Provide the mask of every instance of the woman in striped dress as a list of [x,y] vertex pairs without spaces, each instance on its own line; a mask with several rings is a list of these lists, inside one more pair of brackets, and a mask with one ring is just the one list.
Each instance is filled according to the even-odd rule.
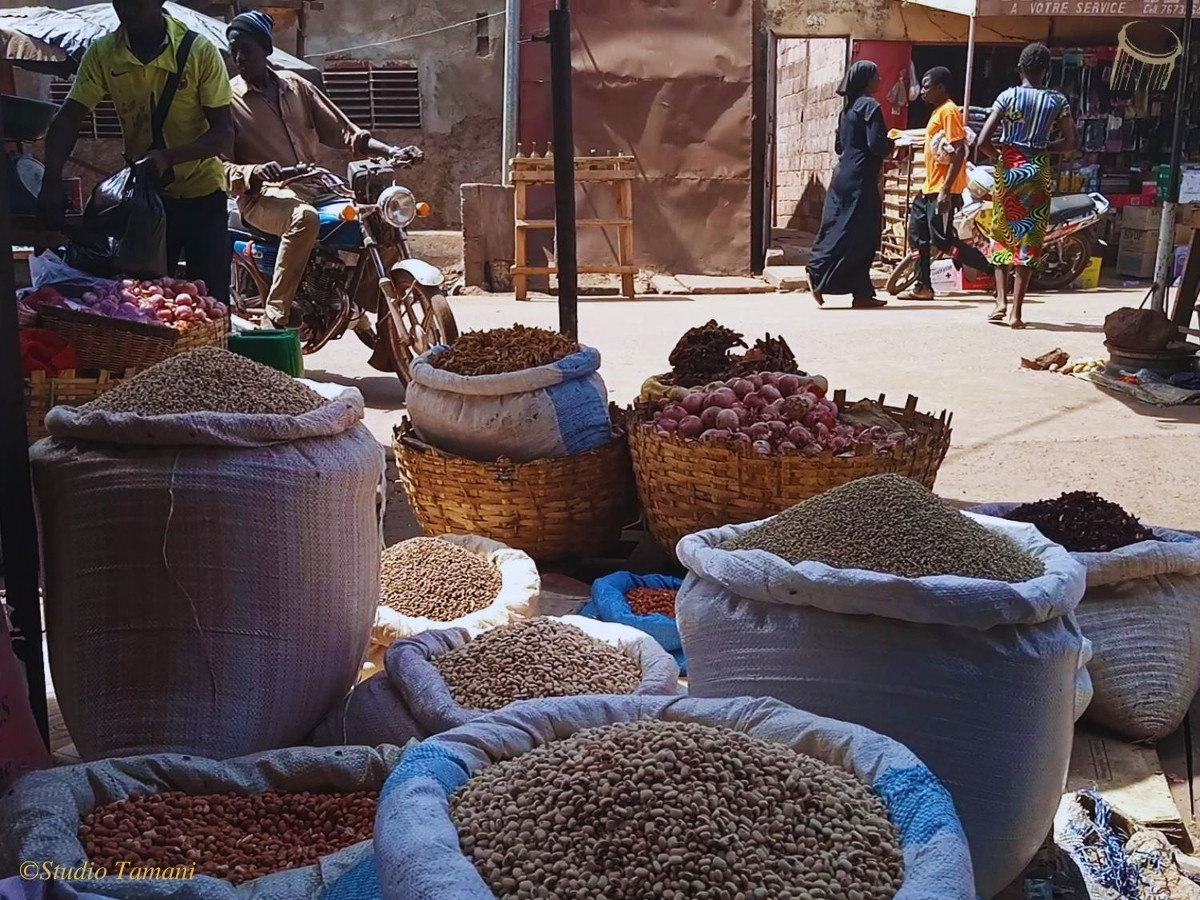
[[[1044,87],[1052,63],[1049,49],[1036,42],[1025,47],[1018,62],[1022,83],[999,94],[979,137],[980,147],[990,148],[996,157],[993,193],[991,262],[996,268],[996,305],[988,321],[1024,329],[1020,311],[1035,267],[1038,263],[1049,221],[1053,177],[1048,154],[1069,152],[1077,146],[1076,132],[1065,95]],[[1012,309],[1008,311],[1007,285],[1011,273],[1013,282]]]

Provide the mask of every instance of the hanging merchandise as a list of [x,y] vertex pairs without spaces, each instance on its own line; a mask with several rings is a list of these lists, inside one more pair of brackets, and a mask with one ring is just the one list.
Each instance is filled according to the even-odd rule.
[[[1140,21],[1128,23],[1122,27],[1118,35],[1118,47],[1110,78],[1110,87],[1115,90],[1131,91],[1144,87],[1151,91],[1164,91],[1174,71],[1176,62],[1182,51],[1182,44],[1177,34],[1166,26],[1158,23]],[[1135,40],[1148,41],[1149,33],[1159,28],[1167,36],[1157,35],[1168,48],[1164,51],[1155,52],[1143,49],[1135,44]],[[1130,34],[1131,30],[1143,25],[1148,27],[1137,37]]]
[[911,60],[907,69],[901,69],[896,81],[886,96],[894,114],[900,114],[909,103],[915,101],[920,95],[920,83],[917,77],[914,64]]

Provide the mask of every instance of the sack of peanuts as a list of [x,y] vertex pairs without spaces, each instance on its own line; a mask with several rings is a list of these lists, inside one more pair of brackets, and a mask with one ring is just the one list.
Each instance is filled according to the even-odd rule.
[[363,401],[357,390],[345,389],[332,401],[283,373],[219,349],[207,348],[173,356],[82,407],[56,407],[47,418],[51,437],[30,449],[40,522],[50,663],[64,720],[84,760],[165,751],[224,758],[300,743],[354,683],[365,654],[378,602],[384,451],[362,423]]
[[396,640],[431,629],[464,628],[473,635],[530,615],[541,586],[536,564],[526,553],[490,539],[468,535],[445,535],[436,538],[418,537],[392,545],[382,552],[380,575],[380,604],[377,610],[366,671],[368,675],[382,670],[385,651]]
[[424,900],[475,900],[520,894],[523,881],[562,896],[654,898],[694,895],[696,882],[728,896],[894,897],[898,900],[972,900],[975,896],[970,855],[952,800],[927,767],[903,745],[859,726],[812,715],[774,700],[593,696],[524,701],[410,747],[386,783],[376,823],[375,886],[358,897],[420,897]]
[[[607,389],[599,373],[600,355],[596,349],[576,346],[575,351],[544,365],[492,374],[465,375],[439,366],[438,356],[447,350],[436,347],[413,362],[406,397],[407,411],[417,435],[428,444],[455,455],[488,462],[504,457],[515,463],[574,455],[600,447],[612,441]],[[504,369],[506,360],[498,359],[496,368]]]
[[1072,615],[1084,591],[1084,569],[1031,526],[959,513],[915,482],[895,476],[877,476],[848,483],[762,522],[716,528],[682,538],[676,552],[689,573],[677,601],[677,617],[689,666],[689,694],[704,697],[772,696],[812,712],[859,723],[904,743],[926,763],[951,792],[971,846],[979,894],[990,898],[1010,884],[1037,852],[1051,826],[1067,775],[1079,697],[1086,700],[1087,645]]
[[[252,896],[258,900],[293,900],[316,897],[355,863],[370,857],[377,794],[402,753],[398,747],[355,747],[334,749],[290,748],[221,761],[181,755],[151,755],[86,763],[27,775],[15,784],[0,806],[0,872],[15,872],[23,861],[35,860],[71,869],[61,880],[78,889],[126,899],[184,897],[196,900],[233,900]],[[161,871],[136,877],[152,867]]]
[[[1177,730],[1200,687],[1200,537],[1156,526],[1141,526],[1141,533],[1130,535],[1130,542],[1106,551],[1072,549],[1085,544],[1086,533],[1074,537],[1046,535],[1068,541],[1072,556],[1087,570],[1087,590],[1075,614],[1080,627],[1093,646],[1093,659],[1087,664],[1095,695],[1084,717],[1135,741],[1157,741]],[[1037,504],[1001,503],[978,507],[972,511],[1006,518],[1028,507],[1048,506],[1052,512],[1059,501],[1043,501]]]
[[592,585],[590,599],[578,613],[582,616],[633,627],[648,634],[673,656],[680,668],[681,674],[686,674],[686,661],[675,617],[675,599],[683,580],[672,576],[652,575],[641,576],[627,571],[619,571],[596,580]]

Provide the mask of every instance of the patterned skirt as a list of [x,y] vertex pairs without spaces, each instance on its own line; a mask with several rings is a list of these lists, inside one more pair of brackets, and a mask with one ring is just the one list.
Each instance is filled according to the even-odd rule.
[[993,191],[992,238],[989,260],[994,266],[1035,266],[1041,254],[1044,239],[1050,220],[1050,206],[1053,181],[1048,154],[1044,152],[1032,153],[1002,145],[996,162]]

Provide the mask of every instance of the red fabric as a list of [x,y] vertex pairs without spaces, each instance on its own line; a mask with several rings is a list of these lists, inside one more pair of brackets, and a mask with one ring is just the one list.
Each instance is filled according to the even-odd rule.
[[79,360],[75,349],[69,341],[57,333],[46,329],[32,328],[20,329],[20,349],[23,372],[27,375],[34,371],[44,371],[52,377],[65,370],[79,368]]

